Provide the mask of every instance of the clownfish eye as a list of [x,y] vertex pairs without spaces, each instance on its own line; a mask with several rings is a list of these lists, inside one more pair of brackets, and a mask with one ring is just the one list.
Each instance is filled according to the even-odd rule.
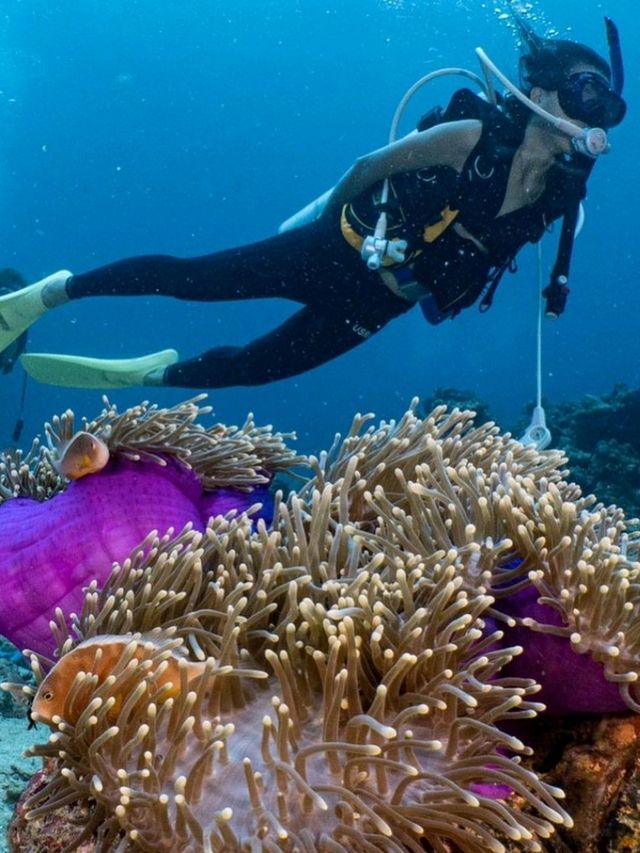
[[43,697],[44,701],[49,702],[53,700],[54,696],[54,695],[52,691],[47,691],[43,694],[42,699]]

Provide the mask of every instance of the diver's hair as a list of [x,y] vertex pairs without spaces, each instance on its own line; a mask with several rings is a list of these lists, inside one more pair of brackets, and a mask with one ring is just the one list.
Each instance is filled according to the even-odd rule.
[[534,44],[530,43],[526,46],[530,49],[521,57],[519,69],[521,89],[528,95],[534,86],[540,86],[548,90],[556,90],[571,69],[580,64],[592,65],[610,81],[611,77],[611,69],[609,63],[600,55],[588,46],[568,40],[559,40],[541,39]]

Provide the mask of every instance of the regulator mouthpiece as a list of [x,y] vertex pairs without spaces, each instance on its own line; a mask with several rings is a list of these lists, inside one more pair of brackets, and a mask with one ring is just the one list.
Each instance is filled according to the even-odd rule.
[[583,136],[572,136],[572,145],[575,151],[594,159],[601,155],[609,151],[609,146],[607,134],[602,128],[590,128],[583,131]]

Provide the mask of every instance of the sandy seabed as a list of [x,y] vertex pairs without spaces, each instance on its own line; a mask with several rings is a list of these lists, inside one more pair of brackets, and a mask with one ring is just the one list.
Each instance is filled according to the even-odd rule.
[[23,752],[37,741],[41,741],[47,737],[46,731],[35,729],[28,730],[28,721],[25,710],[24,717],[0,717],[0,853],[8,853],[7,830],[12,817],[17,799],[24,789],[30,776],[41,767],[41,759],[25,758]]

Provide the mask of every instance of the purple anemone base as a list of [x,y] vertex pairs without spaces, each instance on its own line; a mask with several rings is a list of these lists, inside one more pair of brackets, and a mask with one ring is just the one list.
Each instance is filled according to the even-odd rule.
[[[509,646],[520,645],[525,649],[501,674],[520,677],[533,678],[541,684],[542,690],[535,698],[546,705],[548,714],[557,716],[573,714],[603,714],[630,710],[620,695],[618,685],[606,680],[603,665],[586,654],[579,654],[573,649],[569,639],[519,626],[513,629],[505,629],[504,643]],[[503,612],[515,618],[529,617],[542,624],[562,626],[562,618],[554,608],[538,602],[539,592],[532,586],[498,601],[496,606]]]
[[0,633],[21,649],[26,648],[48,656],[54,651],[54,641],[49,625],[57,606],[67,615],[82,608],[83,589],[95,578],[100,586],[108,578],[114,562],[122,562],[153,530],[162,535],[171,530],[177,534],[189,522],[198,530],[204,529],[210,517],[236,509],[241,511],[256,503],[264,505],[259,515],[271,521],[272,504],[268,488],[260,487],[248,493],[228,488],[205,492],[196,473],[178,461],[168,458],[165,466],[153,462],[114,457],[101,472],[71,482],[64,491],[43,502],[27,498],[9,499],[0,505],[0,577],[2,585],[0,600]]

